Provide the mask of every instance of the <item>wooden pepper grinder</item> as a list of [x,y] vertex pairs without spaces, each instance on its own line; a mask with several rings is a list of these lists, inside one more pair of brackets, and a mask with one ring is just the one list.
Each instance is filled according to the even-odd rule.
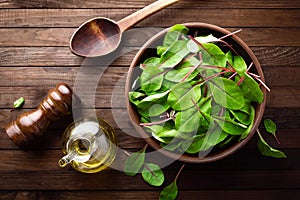
[[12,122],[6,127],[6,131],[11,140],[20,148],[24,150],[28,150],[37,139],[41,137],[44,133],[46,129],[51,122],[60,118],[64,115],[70,113],[72,104],[72,89],[68,85],[64,83],[59,83],[55,88],[50,90],[47,96],[40,104],[37,109],[29,112],[24,113],[18,116],[16,120]]

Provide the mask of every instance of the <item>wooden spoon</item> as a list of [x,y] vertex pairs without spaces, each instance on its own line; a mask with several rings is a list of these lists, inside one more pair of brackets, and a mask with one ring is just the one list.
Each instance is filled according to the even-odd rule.
[[135,24],[154,13],[159,11],[164,8],[177,2],[181,0],[159,0],[155,2],[117,22],[107,18],[99,17],[91,19],[81,25],[73,34],[70,40],[70,48],[71,52],[79,56],[88,57],[93,57],[102,56],[107,54],[115,50],[119,46],[123,32]]

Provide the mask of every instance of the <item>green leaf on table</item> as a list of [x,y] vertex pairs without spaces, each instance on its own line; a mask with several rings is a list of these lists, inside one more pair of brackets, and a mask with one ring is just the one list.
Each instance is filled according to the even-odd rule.
[[216,103],[226,108],[236,110],[238,110],[245,106],[244,105],[245,101],[241,90],[234,81],[221,77],[215,77],[209,81],[209,88],[211,92]]
[[126,175],[131,176],[135,176],[140,170],[144,163],[145,159],[145,149],[147,148],[144,148],[140,150],[140,151],[132,153],[126,160],[124,166],[124,171]]
[[233,67],[236,71],[238,74],[245,73],[247,70],[247,65],[243,58],[240,56],[234,56],[233,61]]
[[175,200],[178,194],[178,189],[176,181],[173,181],[170,185],[166,186],[161,192],[160,195],[159,200]]
[[142,176],[144,180],[148,183],[153,186],[158,186],[162,185],[165,179],[163,171],[161,169],[158,165],[151,163],[145,163],[144,168],[142,172]]
[[23,106],[25,102],[25,98],[24,97],[20,97],[20,98],[15,101],[14,101],[13,105],[13,109],[17,109],[22,107]]
[[162,69],[160,69],[156,66],[149,66],[145,68],[141,75],[140,81],[141,87],[141,89],[147,93],[147,92],[151,92],[159,90],[161,87],[163,82],[163,78],[164,74]]
[[182,166],[178,172],[175,178],[171,184],[167,186],[161,191],[160,195],[159,200],[175,200],[178,194],[177,180],[182,170],[185,165],[182,165]]
[[201,94],[200,85],[191,85],[191,83],[187,82],[180,82],[173,87],[170,92],[167,100],[170,106],[175,110],[184,110],[189,108],[193,106],[193,101],[196,102],[198,102],[201,97]]
[[[240,85],[240,88],[242,92],[244,97],[250,101],[253,101],[258,103],[262,103],[264,96],[262,91],[258,83],[250,76],[246,73],[243,73],[242,77],[244,77],[244,79]],[[237,75],[236,78],[237,79],[238,79]]]
[[276,124],[270,119],[265,119],[264,122],[264,126],[267,132],[272,134],[278,143],[280,144],[279,140],[278,139],[276,134],[277,128]]
[[261,134],[260,134],[258,130],[259,139],[257,143],[257,147],[260,153],[265,156],[268,156],[276,158],[287,158],[287,156],[281,151],[273,148],[269,145],[267,143],[263,138]]
[[164,38],[163,42],[163,46],[167,46],[167,47],[173,44],[173,42],[178,40],[181,35],[186,34],[188,33],[189,29],[185,26],[181,24],[177,24],[173,26],[172,26],[167,33]]

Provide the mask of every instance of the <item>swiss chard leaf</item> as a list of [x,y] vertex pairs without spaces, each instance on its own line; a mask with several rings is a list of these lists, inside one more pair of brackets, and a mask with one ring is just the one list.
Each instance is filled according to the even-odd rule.
[[258,130],[259,139],[257,143],[257,147],[260,153],[265,156],[268,156],[276,158],[287,158],[287,156],[281,151],[273,148],[269,145],[267,143],[263,138],[259,132]]
[[247,65],[243,58],[240,56],[234,56],[233,63],[233,67],[236,71],[237,72],[239,73],[237,74],[242,74],[246,72],[247,68]]
[[262,91],[260,88],[259,84],[251,77],[246,73],[243,74],[244,79],[240,85],[240,87],[244,97],[251,101],[258,102],[258,103],[262,103],[264,96]]
[[129,92],[129,98],[130,102],[136,105],[137,105],[141,102],[141,98],[143,98],[147,95],[146,94],[139,92]]
[[181,112],[178,112],[175,119],[175,128],[180,131],[183,132],[193,132],[197,130],[199,125],[200,119],[202,117],[198,111],[195,107],[192,107],[188,109]]
[[277,128],[276,124],[270,119],[265,119],[264,122],[264,126],[267,132],[272,134],[278,143],[280,144],[279,140],[278,139],[276,134]]
[[138,111],[142,116],[156,116],[161,114],[165,112],[170,107],[166,102],[168,95],[169,91],[165,91],[167,92],[159,93],[148,96],[140,101],[141,102],[137,105]]
[[159,200],[175,200],[178,194],[178,189],[176,181],[173,181],[170,185],[166,186],[161,192],[160,195]]
[[182,149],[188,153],[195,154],[193,153],[198,153],[204,146],[205,139],[205,135],[203,134],[201,135],[196,135],[190,138],[182,143]]
[[125,162],[124,169],[125,174],[129,176],[135,176],[140,170],[144,163],[145,159],[145,148],[143,148],[143,149],[137,152],[132,153],[126,160]]
[[245,106],[244,105],[245,101],[241,90],[236,84],[234,81],[221,77],[214,77],[209,83],[209,87],[214,99],[216,103],[226,108],[236,110],[238,110]]
[[146,65],[146,67],[153,66],[158,66],[160,62],[160,58],[156,57],[151,57],[147,59],[142,63]]
[[171,90],[168,96],[168,98],[167,100],[170,106],[175,110],[184,110],[189,108],[193,106],[193,101],[198,102],[201,97],[201,95],[200,84],[194,86],[190,84],[192,83],[186,82],[183,82],[176,84]]
[[182,34],[187,34],[189,30],[187,27],[181,24],[177,24],[173,26],[172,26],[165,36],[164,38],[163,45],[164,46],[168,47],[169,46],[173,44],[175,40],[176,42]]
[[160,69],[156,66],[149,66],[145,68],[141,75],[140,82],[141,85],[141,89],[147,93],[147,92],[151,92],[159,90],[161,87],[162,86],[164,73],[162,69]]
[[142,172],[142,176],[144,180],[148,183],[153,186],[158,186],[162,185],[165,179],[163,171],[161,169],[158,165],[151,163],[145,163],[144,168]]
[[222,130],[231,135],[240,135],[245,132],[245,131],[247,128],[248,127],[231,119],[226,117],[219,117],[213,116],[214,119],[222,129]]
[[[182,81],[185,77],[193,68],[194,67],[185,67],[183,68],[178,68],[170,71],[166,73],[165,78],[165,79],[170,81],[177,82],[177,83]],[[195,69],[187,78],[185,81],[190,81],[195,78],[198,74],[198,73]]]
[[164,69],[168,68],[172,68],[174,67],[182,61],[184,57],[186,57],[190,52],[187,47],[187,41],[179,40],[177,41],[176,41],[168,48],[166,50],[161,56],[161,60],[160,63],[159,68]]

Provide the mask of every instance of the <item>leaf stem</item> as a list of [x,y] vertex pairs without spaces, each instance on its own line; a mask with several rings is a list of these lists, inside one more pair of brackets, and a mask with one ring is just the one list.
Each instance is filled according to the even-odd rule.
[[185,166],[185,164],[183,164],[177,174],[174,180],[174,182],[176,182],[180,174]]

